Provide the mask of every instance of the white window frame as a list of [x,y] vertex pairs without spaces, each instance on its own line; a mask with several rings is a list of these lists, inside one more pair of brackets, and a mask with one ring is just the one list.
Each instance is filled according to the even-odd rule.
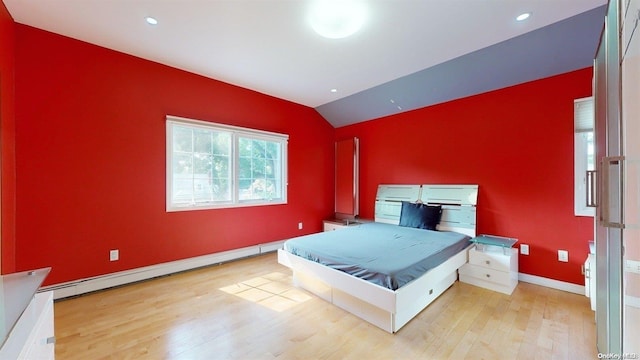
[[[288,135],[265,131],[222,124],[167,115],[166,120],[166,212],[228,208],[286,204],[288,187],[287,170]],[[229,201],[204,202],[185,204],[174,204],[173,199],[173,129],[174,125],[198,128],[219,132],[225,132],[231,134],[230,165],[230,189],[231,197]],[[279,175],[280,174],[281,183],[279,187],[281,196],[279,198],[269,199],[240,200],[239,173],[239,138],[246,138],[279,143],[281,147]]]
[[587,182],[588,180],[586,175],[588,168],[587,157],[588,159],[588,142],[585,135],[589,132],[593,133],[594,130],[593,97],[589,97],[574,100],[574,214],[577,216],[595,216],[595,207],[587,207]]

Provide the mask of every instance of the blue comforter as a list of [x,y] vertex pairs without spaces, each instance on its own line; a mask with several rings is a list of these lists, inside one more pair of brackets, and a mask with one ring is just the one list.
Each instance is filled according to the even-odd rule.
[[460,233],[433,231],[380,223],[366,223],[356,226],[350,226],[336,231],[324,232],[295,238],[285,241],[284,249],[290,253],[350,274],[384,287],[394,290],[417,278],[467,247],[470,243],[470,237]]

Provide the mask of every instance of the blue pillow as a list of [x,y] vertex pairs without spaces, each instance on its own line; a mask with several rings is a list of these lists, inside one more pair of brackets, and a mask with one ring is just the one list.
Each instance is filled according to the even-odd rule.
[[403,201],[402,204],[399,226],[409,227],[432,230],[435,230],[440,221],[442,213],[442,208],[439,204],[438,206],[424,204],[414,203]]

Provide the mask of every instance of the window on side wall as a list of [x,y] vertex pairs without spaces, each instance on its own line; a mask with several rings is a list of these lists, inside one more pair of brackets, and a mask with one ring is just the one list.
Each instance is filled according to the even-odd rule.
[[285,204],[287,200],[287,147],[288,135],[182,118],[167,116],[166,123],[166,147],[167,151],[166,180],[166,211],[176,211],[281,204]]
[[595,181],[595,176],[588,176],[588,171],[595,171],[594,134],[594,112],[593,97],[578,99],[574,101],[574,163],[575,173],[574,182],[575,202],[574,207],[576,216],[595,216],[595,208],[587,205],[594,202],[592,189],[595,189],[595,184],[590,183]]

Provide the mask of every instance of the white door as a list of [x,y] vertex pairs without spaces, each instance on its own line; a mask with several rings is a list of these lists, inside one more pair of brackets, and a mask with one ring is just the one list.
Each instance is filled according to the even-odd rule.
[[595,133],[597,172],[599,176],[598,185],[598,205],[596,211],[596,304],[597,346],[599,353],[622,353],[622,291],[623,193],[622,185],[624,161],[622,154],[622,131],[620,111],[620,68],[619,9],[617,1],[610,1],[608,9],[604,32],[595,62]]
[[623,295],[622,324],[623,341],[622,352],[640,354],[640,297],[640,34],[640,0],[624,0],[621,9],[622,17],[621,56],[622,60],[621,71],[621,91],[623,147],[624,160],[623,179],[624,224],[623,237],[624,242],[622,291]]

